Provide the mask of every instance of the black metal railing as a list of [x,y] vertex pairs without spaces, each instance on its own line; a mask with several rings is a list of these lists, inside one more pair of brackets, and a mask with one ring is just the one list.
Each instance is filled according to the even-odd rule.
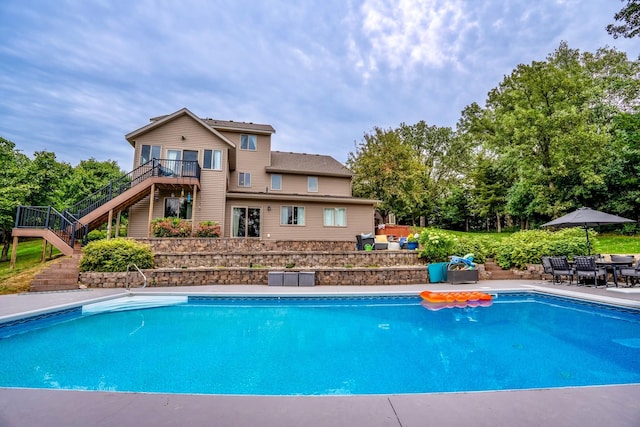
[[157,176],[176,177],[192,177],[200,179],[200,167],[197,161],[189,161],[162,159],[152,159],[129,173],[117,179],[113,180],[106,186],[65,210],[77,218],[81,218],[101,206],[138,184],[151,177]]
[[86,242],[89,227],[81,223],[79,219],[140,183],[151,177],[187,177],[200,179],[201,169],[197,161],[191,161],[164,159],[152,159],[129,173],[109,182],[109,184],[60,213],[52,207],[44,206],[18,206],[15,224],[16,228],[40,228],[52,230],[72,247],[76,241]]
[[61,213],[51,206],[18,206],[17,211],[15,225],[16,228],[31,228],[48,229],[52,231],[70,246],[73,247],[76,241],[85,242],[88,234],[88,226],[83,224],[71,215],[67,213]]

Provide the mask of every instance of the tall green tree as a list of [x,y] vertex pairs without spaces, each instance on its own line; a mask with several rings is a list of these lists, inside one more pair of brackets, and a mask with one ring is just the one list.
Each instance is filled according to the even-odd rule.
[[3,246],[0,254],[0,262],[8,260],[8,253],[11,242],[11,231],[15,224],[15,216],[18,205],[27,204],[35,187],[31,179],[29,172],[30,161],[28,157],[22,154],[15,148],[15,144],[12,142],[0,137],[0,244]]
[[507,203],[515,216],[527,215],[527,220],[554,217],[590,201],[605,184],[601,166],[610,156],[610,136],[607,130],[613,117],[620,111],[636,108],[638,101],[638,61],[628,61],[625,54],[612,49],[601,49],[594,54],[581,54],[564,43],[544,61],[535,61],[528,65],[520,65],[495,88],[489,94],[484,109],[473,103],[462,112],[461,127],[469,138],[481,143],[499,158],[508,176],[512,177],[513,187],[508,190]]
[[621,0],[622,2],[626,1],[626,5],[618,12],[614,15],[614,19],[619,22],[623,23],[619,25],[611,24],[607,25],[607,32],[615,38],[622,36],[628,38],[632,38],[638,36],[640,33],[640,1],[636,0]]
[[69,207],[108,185],[110,181],[114,180],[125,174],[119,167],[117,162],[111,160],[103,161],[99,161],[91,157],[90,159],[81,161],[78,165],[74,167],[69,177],[65,182],[64,192],[66,207]]
[[403,141],[395,130],[374,128],[371,134],[364,134],[364,140],[357,144],[355,152],[349,153],[347,165],[354,174],[353,185],[353,192],[355,196],[381,200],[378,209],[386,214],[393,213],[400,219],[414,219],[418,214],[423,202],[422,191],[422,180],[425,175],[425,169],[424,164],[420,162],[413,147]]
[[72,168],[69,164],[57,161],[55,153],[47,151],[39,151],[34,153],[34,159],[31,161],[29,171],[34,188],[28,203],[35,206],[52,206],[58,210],[63,210],[67,205],[66,183],[72,175]]

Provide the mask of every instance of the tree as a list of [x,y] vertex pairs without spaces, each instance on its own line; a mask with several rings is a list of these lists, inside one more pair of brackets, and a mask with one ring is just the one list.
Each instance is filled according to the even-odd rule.
[[353,194],[358,197],[374,198],[381,201],[378,209],[387,214],[392,212],[400,219],[415,218],[422,204],[422,186],[421,182],[425,174],[424,166],[419,160],[412,146],[403,142],[395,130],[383,130],[376,127],[371,134],[364,134],[364,141],[356,145],[356,153],[349,153],[347,165],[354,174],[353,185]]
[[97,191],[108,185],[110,181],[114,180],[125,174],[119,167],[117,162],[109,160],[105,161],[98,161],[91,157],[89,160],[82,160],[73,170],[70,176],[65,182],[65,207],[69,207],[82,200]]
[[[626,0],[626,4],[621,10],[614,15],[615,20],[624,23],[620,25],[609,24],[606,29],[608,33],[617,39],[621,35],[626,38],[632,38],[638,36],[640,33],[640,0]],[[624,2],[625,0],[620,0]]]
[[66,163],[57,161],[55,153],[47,151],[39,151],[34,153],[34,158],[30,165],[30,171],[31,181],[34,186],[30,199],[28,203],[34,206],[52,206],[58,210],[62,210],[67,206],[66,191],[66,183],[72,175],[72,167]]
[[2,250],[0,256],[0,261],[8,261],[8,252],[11,241],[11,231],[15,224],[15,217],[18,205],[27,204],[34,188],[29,172],[29,168],[30,160],[24,155],[15,149],[15,144],[12,142],[0,137],[0,244],[2,244]]
[[612,49],[601,49],[595,54],[581,54],[563,42],[547,60],[519,66],[494,89],[490,92],[484,109],[473,103],[464,110],[460,128],[467,133],[466,138],[482,143],[487,150],[498,158],[503,166],[503,171],[513,184],[507,195],[507,207],[513,216],[526,215],[526,220],[553,217],[593,200],[595,194],[605,186],[602,167],[610,156],[610,136],[607,131],[613,117],[621,111],[635,109],[638,101],[638,62],[628,61],[625,54]]
[[472,204],[474,212],[479,216],[486,219],[487,227],[488,232],[490,229],[490,218],[495,218],[497,231],[501,233],[501,218],[506,212],[506,198],[508,186],[507,183],[507,178],[502,172],[500,168],[500,163],[482,153],[478,155],[476,164],[470,173],[470,177],[473,184],[471,192],[473,199]]

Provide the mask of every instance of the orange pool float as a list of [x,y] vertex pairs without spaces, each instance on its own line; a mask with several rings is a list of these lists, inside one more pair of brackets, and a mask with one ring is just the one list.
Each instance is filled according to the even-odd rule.
[[485,307],[491,305],[492,301],[492,296],[489,294],[481,292],[438,292],[424,291],[419,294],[427,304],[426,307],[438,310],[444,308],[458,307],[463,308],[468,306],[472,307],[483,306]]

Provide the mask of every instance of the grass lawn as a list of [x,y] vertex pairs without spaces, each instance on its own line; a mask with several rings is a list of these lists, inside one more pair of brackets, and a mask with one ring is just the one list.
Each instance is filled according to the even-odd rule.
[[[42,239],[35,239],[35,240],[19,242],[16,260],[16,266],[12,271],[10,268],[10,261],[0,262],[0,295],[5,294],[24,292],[29,290],[30,283],[34,276],[43,268],[51,262],[50,260],[41,264]],[[53,258],[58,258],[61,254],[55,247],[53,250]],[[9,252],[9,258],[11,253],[11,248]]]

